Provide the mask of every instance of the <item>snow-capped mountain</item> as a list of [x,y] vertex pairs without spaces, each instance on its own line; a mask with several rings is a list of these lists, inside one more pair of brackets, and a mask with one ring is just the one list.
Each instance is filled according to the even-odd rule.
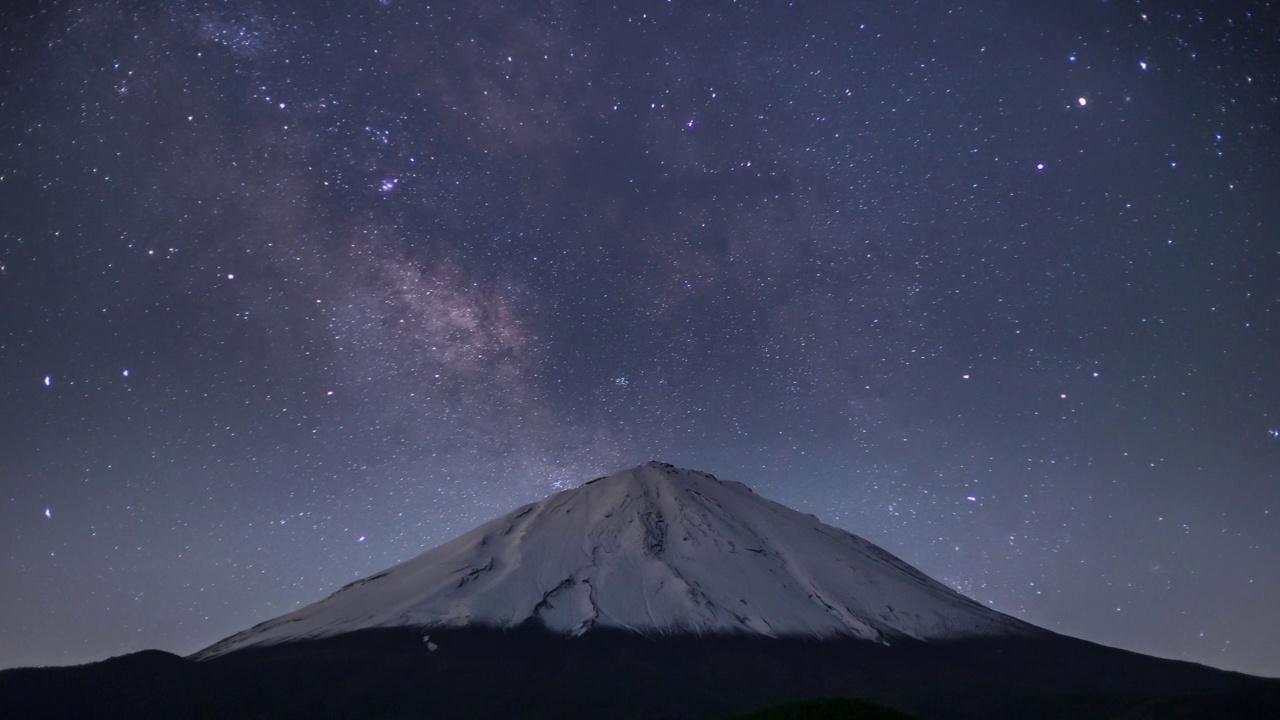
[[529,504],[408,561],[347,586],[323,600],[230,637],[195,655],[202,660],[254,645],[316,638],[376,627],[513,627],[532,621],[569,636],[606,626],[646,634],[750,634],[766,636],[848,637],[888,644],[903,637],[923,640],[1034,635],[1045,632],[961,596],[868,541],[759,496],[742,484],[653,461]]

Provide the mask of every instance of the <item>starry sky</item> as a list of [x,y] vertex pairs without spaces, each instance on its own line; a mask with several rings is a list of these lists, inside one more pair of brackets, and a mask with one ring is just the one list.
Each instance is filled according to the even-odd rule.
[[1280,675],[1280,29],[1273,3],[1106,0],[871,2],[683,0],[508,2],[31,0],[6,4],[0,34],[0,666],[81,663],[151,646],[183,654],[323,596],[527,502],[652,458],[715,473],[876,542],[959,591],[1032,623],[1106,644],[1260,674]]

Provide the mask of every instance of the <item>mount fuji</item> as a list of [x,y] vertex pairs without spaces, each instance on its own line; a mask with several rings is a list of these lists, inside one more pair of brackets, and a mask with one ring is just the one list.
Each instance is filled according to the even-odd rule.
[[[235,634],[185,658],[150,650],[79,667],[0,671],[0,705],[9,717],[346,718],[730,718],[776,706],[752,718],[831,717],[995,720],[1093,718],[1136,720],[1215,717],[1258,720],[1280,718],[1280,682],[1110,648],[1034,627],[962,596],[868,541],[761,497],[742,484],[654,461],[526,505],[399,565],[348,585],[325,599]],[[819,698],[841,699],[818,710],[787,704]]]
[[513,628],[531,622],[560,634],[576,636],[595,628],[612,628],[640,634],[743,634],[776,637],[847,637],[887,644],[901,639],[930,640],[1001,636],[1033,636],[1044,631],[984,607],[938,583],[872,543],[759,496],[743,485],[653,461],[525,506],[404,563],[344,587],[326,599],[233,636],[195,655],[204,659],[251,646],[317,638],[380,626]]

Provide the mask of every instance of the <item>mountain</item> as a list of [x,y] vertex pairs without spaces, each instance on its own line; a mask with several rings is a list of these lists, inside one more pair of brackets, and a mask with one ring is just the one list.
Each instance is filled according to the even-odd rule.
[[825,717],[1009,720],[1192,718],[1273,719],[1280,716],[1280,682],[1110,648],[1039,629],[970,601],[861,538],[758,496],[741,484],[653,461],[527,505],[395,567],[346,586],[328,598],[220,641],[186,659],[152,650],[79,667],[0,671],[0,715],[27,718],[516,718],[642,718]]
[[468,627],[511,628],[532,622],[557,633],[576,636],[594,628],[613,628],[641,634],[743,634],[776,637],[847,637],[887,644],[904,639],[925,640],[1034,635],[1043,631],[984,607],[938,583],[872,543],[759,496],[744,485],[662,463],[651,462],[529,504],[404,563],[344,587],[326,599],[233,636],[195,655],[203,659],[255,645],[311,639],[376,627]]

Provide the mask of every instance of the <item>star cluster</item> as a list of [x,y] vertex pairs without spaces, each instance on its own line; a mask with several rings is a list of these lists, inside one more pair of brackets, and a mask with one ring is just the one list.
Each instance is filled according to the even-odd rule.
[[588,2],[64,2],[5,9],[0,53],[0,666],[82,662],[149,646],[186,653],[412,556],[514,506],[649,458],[714,472],[874,541],[978,601],[1058,631],[1150,653],[1263,674],[1280,675],[1280,375],[1280,205],[1276,17],[1268,3],[799,3],[650,0],[618,6]]

